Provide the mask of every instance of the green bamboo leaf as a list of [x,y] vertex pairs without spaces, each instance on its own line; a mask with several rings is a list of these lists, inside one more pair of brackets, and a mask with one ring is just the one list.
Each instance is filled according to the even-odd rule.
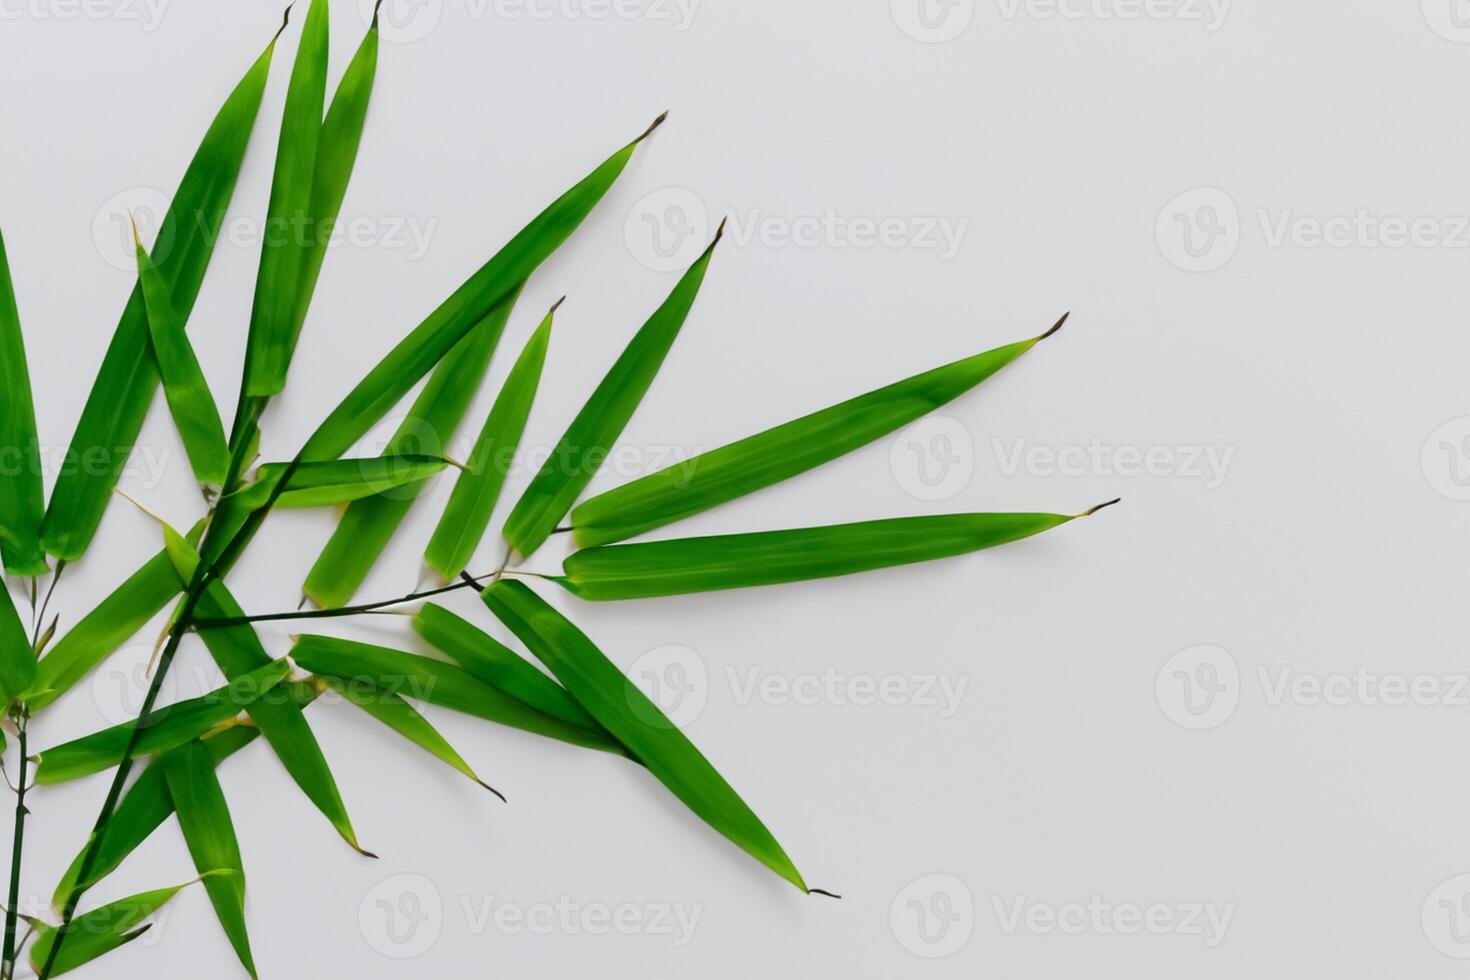
[[60,697],[136,634],[175,597],[182,591],[182,585],[167,555],[161,551],[147,562],[73,627],[40,662],[29,700],[32,711],[37,712]]
[[333,228],[337,220],[357,158],[377,68],[379,45],[378,15],[375,10],[370,28],[348,66],[328,109],[318,142],[309,213],[314,232],[304,253],[300,284],[297,294],[288,362],[299,339],[320,274]]
[[333,678],[326,681],[334,691],[369,715],[416,744],[494,794],[505,800],[504,795],[483,781],[445,738],[409,703],[397,695],[358,681]]
[[[422,454],[401,454],[300,464],[291,475],[287,489],[279,496],[274,506],[282,508],[308,508],[346,504],[423,481],[445,469],[450,464],[445,457]],[[263,506],[289,464],[271,463],[258,467],[256,479],[230,497],[250,511]]]
[[11,701],[20,697],[32,686],[37,669],[36,654],[4,581],[0,581],[0,710]]
[[450,611],[432,603],[425,605],[413,619],[413,628],[424,640],[449,657],[480,681],[546,714],[581,728],[601,730],[601,725],[558,683],[512,650]]
[[[94,960],[138,938],[150,928],[145,922],[185,888],[209,877],[231,872],[212,872],[199,879],[172,887],[143,892],[100,907],[77,916],[68,928],[66,939],[50,972],[50,976],[58,976]],[[56,939],[57,929],[49,924],[34,923],[36,927],[36,938],[29,955],[33,970],[38,974],[49,956]]]
[[[323,813],[349,845],[363,854],[334,777],[300,705],[290,698],[264,698],[246,706],[246,711],[272,747],[280,761],[309,800]],[[217,665],[228,680],[243,679],[273,663],[252,626],[244,624],[236,626],[201,628],[199,632]],[[243,618],[244,613],[222,581],[215,579],[202,593],[194,611],[199,620]],[[193,574],[199,556],[190,544],[165,524],[166,550],[174,561],[180,578],[187,581]]]
[[[385,455],[412,453],[439,454],[449,445],[485,375],[518,294],[518,290],[498,305],[441,361],[385,449]],[[422,481],[395,494],[361,500],[350,505],[308,575],[302,590],[322,608],[338,608],[348,603],[371,571],[425,485]]]
[[656,375],[690,311],[704,279],[711,257],[724,231],[723,221],[712,243],[681,279],[670,295],[633,338],[587,402],[512,511],[502,532],[516,557],[527,558],[548,538],[585,488],[631,418]]
[[[82,891],[86,891],[112,873],[121,863],[175,812],[160,760],[153,760],[146,765],[138,778],[127,791],[104,831],[102,842]],[[203,742],[217,765],[257,739],[260,731],[251,724],[237,724],[204,737]],[[54,910],[64,909],[72,891],[76,887],[87,849],[85,845],[76,856],[55,891],[52,901]],[[319,696],[320,688],[316,683],[292,682],[286,685],[293,700],[304,708]]]
[[[187,700],[156,710],[140,723],[144,728],[134,755],[139,757],[164,752],[233,722],[242,711],[264,696],[283,699],[289,695],[272,692],[289,673],[290,664],[280,659],[203,696]],[[43,785],[56,784],[118,766],[128,744],[135,722],[130,721],[43,751],[37,758],[37,782]]]
[[[144,300],[140,288],[133,291],[89,395],[42,525],[42,545],[50,554],[68,561],[80,558],[95,535],[118,478],[138,436],[159,379],[152,355]],[[157,270],[171,292],[174,312],[186,322],[193,308],[232,194],[263,94],[275,45],[275,38],[231,94],[210,127],[183,178],[158,234]]]
[[225,869],[232,874],[204,877],[204,883],[221,925],[237,955],[252,977],[256,976],[244,915],[245,879],[240,852],[228,808],[209,749],[195,740],[168,753],[161,761],[183,834],[196,868],[201,873]]
[[575,553],[564,561],[565,578],[553,579],[579,597],[596,601],[663,596],[777,584],[842,575],[953,556],[1001,545],[1038,534],[1096,512],[1100,507],[1075,516],[1035,513],[977,513],[891,519],[850,524],[596,547]]
[[805,472],[897,430],[979,385],[1065,324],[1066,315],[1047,332],[1035,338],[1001,347],[930,370],[703,454],[587,500],[572,511],[575,542],[581,547],[614,543],[666,525]]
[[0,457],[0,549],[5,569],[13,575],[39,576],[48,569],[38,538],[44,509],[43,480],[33,401],[21,324],[4,239],[0,235],[0,447],[4,447]]
[[312,0],[306,17],[287,92],[276,159],[266,227],[251,316],[243,392],[247,396],[266,397],[279,393],[283,387],[296,334],[296,319],[306,259],[315,230],[311,220],[312,191],[323,124],[328,54],[328,0]]
[[546,358],[557,302],[527,343],[491,409],[467,463],[466,470],[460,476],[425,554],[425,563],[447,583],[467,567],[488,526],[528,420]]
[[803,891],[809,891],[804,880],[773,835],[695,746],[579,629],[519,581],[501,580],[485,590],[482,598],[494,614],[521,639],[574,697],[678,798],[700,818],[767,867]]
[[170,290],[143,245],[135,222],[132,227],[141,288],[143,293],[152,347],[168,405],[196,478],[201,485],[218,489],[225,481],[231,458],[221,417],[185,331],[185,323],[175,313]]
[[317,635],[300,636],[290,656],[302,668],[320,676],[367,684],[372,687],[583,747],[594,748],[617,754],[626,754],[622,747],[601,731],[579,727],[542,713],[480,681],[466,671],[447,663],[378,646]]
[[467,334],[488,315],[492,308],[512,294],[548,256],[567,240],[623,171],[637,146],[664,120],[662,115],[642,134],[617,152],[538,215],[379,362],[318,427],[299,455],[306,461],[340,457],[367,432]]

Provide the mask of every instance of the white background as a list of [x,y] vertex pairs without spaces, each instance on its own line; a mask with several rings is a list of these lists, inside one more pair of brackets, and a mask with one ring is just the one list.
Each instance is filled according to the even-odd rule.
[[[259,745],[222,769],[248,869],[253,946],[264,977],[1017,977],[1460,976],[1470,934],[1465,772],[1464,609],[1468,421],[1467,364],[1464,91],[1470,11],[1454,0],[1203,4],[1114,0],[933,2],[924,30],[914,0],[707,0],[693,9],[644,4],[632,19],[577,5],[488,7],[478,0],[391,3],[388,42],[345,218],[364,219],[367,239],[332,251],[286,395],[266,419],[265,455],[285,457],[373,362],[544,204],[667,107],[673,113],[584,228],[533,280],[460,438],[477,428],[500,380],[546,305],[567,292],[528,443],[549,446],[676,275],[655,270],[648,220],[705,234],[722,213],[753,234],[723,244],[687,328],[623,439],[642,458],[699,451],[936,364],[1037,333],[1070,309],[1066,331],[922,428],[679,526],[696,534],[962,510],[1077,510],[1121,494],[1122,508],[1002,551],[861,577],[728,594],[593,606],[552,594],[624,668],[671,644],[709,679],[688,732],[769,824],[811,883],[845,894],[843,902],[803,897],[717,837],[636,767],[436,710],[432,719],[511,803],[507,807],[339,703],[310,712],[372,863],[350,852]],[[277,5],[172,0],[156,19],[139,3],[0,0],[5,158],[0,207],[27,333],[43,443],[64,447],[133,279],[117,262],[120,210],[170,193],[215,109],[276,27]],[[263,215],[294,27],[283,42],[232,211],[247,233],[217,250],[190,331],[222,406],[232,406],[257,259],[247,224]],[[180,897],[155,934],[87,975],[187,978],[239,975],[201,890]],[[289,609],[333,519],[319,512],[275,517],[230,583],[249,610]],[[102,775],[34,795],[24,892],[39,903],[82,843],[107,785]],[[65,628],[158,546],[155,527],[121,502],[57,594]],[[751,671],[777,685],[832,669],[850,680],[966,685],[951,717],[934,704],[860,704],[742,694]],[[498,906],[672,907],[700,918],[689,942],[660,930],[594,936],[576,916],[535,933],[494,924]],[[130,473],[122,485],[182,527],[203,511],[159,398],[139,446],[165,469]],[[87,681],[35,725],[42,748],[113,721],[126,671]],[[92,896],[97,901],[189,878],[192,867],[172,822]],[[362,597],[409,592],[448,485],[419,504]],[[828,228],[796,245],[779,234],[824,217],[899,221],[887,245]],[[1327,683],[1360,669],[1373,681],[1330,704],[1277,688],[1283,678]],[[333,4],[333,79],[365,27],[352,0]],[[207,654],[191,641],[170,687],[181,697],[213,684]],[[336,632],[419,648],[402,621],[337,627]],[[1130,906],[1162,906],[1178,927],[1124,936]],[[933,493],[917,476],[915,445],[959,470]],[[1420,679],[1427,703],[1383,704],[1376,681]],[[925,218],[965,228],[956,254],[923,246]],[[430,915],[404,946],[377,900]],[[1043,924],[1075,902],[1113,907],[1066,932]],[[1193,904],[1230,916],[1223,936],[1181,921]],[[1065,472],[1030,452],[1098,446]],[[1229,462],[1217,480],[1184,464],[1205,447]],[[394,222],[433,228],[424,249],[407,248]],[[1128,455],[1153,449],[1154,473],[1127,471]],[[1348,233],[1333,246],[1312,238],[1312,221]],[[264,630],[270,649],[285,653],[291,627]],[[503,636],[471,600],[453,605]],[[1415,242],[1392,229],[1424,217]]]

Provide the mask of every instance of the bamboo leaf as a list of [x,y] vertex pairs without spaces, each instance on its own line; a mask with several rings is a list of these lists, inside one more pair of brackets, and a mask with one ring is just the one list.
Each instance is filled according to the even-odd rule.
[[[68,561],[80,558],[94,537],[116,483],[137,438],[159,379],[151,351],[148,323],[141,289],[135,289],[123,314],[86,403],[42,525],[42,544],[48,553]],[[222,106],[187,170],[160,229],[158,240],[167,253],[154,256],[160,275],[169,288],[175,313],[187,322],[194,305],[232,194],[263,94],[275,43],[274,39]]]
[[[150,928],[145,922],[184,889],[203,878],[176,886],[144,892],[110,903],[77,916],[68,928],[65,942],[50,972],[51,977],[60,975],[92,961],[138,938]],[[54,945],[57,931],[55,927],[43,923],[36,926],[37,935],[29,954],[33,970],[39,974]],[[217,875],[229,872],[213,872]]]
[[476,679],[463,669],[447,663],[378,646],[317,635],[301,636],[292,651],[292,659],[302,668],[320,676],[359,683],[519,729],[577,745],[625,755],[623,748],[600,730],[581,728],[540,712]]
[[289,672],[289,662],[279,659],[201,697],[185,700],[154,711],[140,722],[132,721],[103,730],[44,751],[37,758],[37,782],[43,785],[55,784],[112,768],[120,763],[135,723],[144,727],[135,754],[141,756],[163,752],[234,722],[241,711],[267,695],[284,699],[288,694],[272,693]]
[[[301,464],[291,473],[288,487],[279,497],[274,506],[288,509],[342,505],[420,482],[442,471],[449,464],[445,457],[422,454],[402,454]],[[271,463],[258,467],[256,480],[230,496],[247,510],[255,510],[263,506],[289,464]]]
[[526,644],[569,692],[679,799],[699,817],[768,868],[803,891],[809,891],[800,873],[763,823],[693,744],[579,629],[519,581],[502,580],[487,588],[482,596],[489,609]]
[[614,543],[666,525],[805,472],[897,430],[984,382],[1062,326],[1066,317],[1039,337],[998,348],[930,370],[703,454],[587,500],[572,511],[573,536],[580,547]]
[[[450,443],[484,377],[519,291],[495,307],[439,364],[388,445],[384,454],[418,453],[439,454]],[[422,481],[395,494],[357,501],[350,505],[309,574],[302,589],[322,608],[337,608],[349,602],[376,563],[425,485]]]
[[182,585],[167,554],[160,552],[148,561],[72,628],[40,662],[28,701],[33,712],[41,710],[65,693],[132,637],[182,591]]
[[346,70],[327,112],[318,143],[309,214],[314,232],[304,253],[300,285],[297,292],[289,359],[299,339],[325,258],[333,227],[337,220],[356,161],[376,73],[379,45],[378,15],[375,11],[371,26]]
[[524,282],[536,268],[568,238],[621,174],[637,146],[663,121],[662,115],[647,131],[608,158],[603,164],[546,208],[383,358],[318,427],[299,455],[305,460],[331,459],[342,455],[378,422],[446,353]]
[[[160,760],[155,760],[148,763],[132,786],[127,791],[105,829],[102,842],[82,891],[88,890],[110,874],[159,827],[175,812]],[[203,742],[216,766],[257,739],[260,731],[251,725],[234,725],[204,737]],[[54,892],[52,906],[58,910],[65,908],[72,889],[76,888],[86,850],[82,847]],[[293,682],[286,685],[293,700],[304,708],[320,694],[316,684]]]
[[241,857],[227,803],[215,771],[215,765],[208,748],[193,740],[168,753],[161,761],[183,834],[196,868],[202,875],[215,870],[230,871],[228,875],[205,876],[204,883],[221,925],[237,955],[252,977],[257,976],[244,917],[245,880]]
[[0,710],[11,701],[20,697],[31,687],[37,668],[36,654],[4,581],[0,581]]
[[664,596],[785,583],[843,575],[964,554],[1027,538],[1096,512],[1098,507],[1079,516],[1032,513],[965,514],[904,518],[839,525],[597,547],[574,553],[564,562],[565,577],[554,580],[581,598],[596,601]]
[[4,238],[0,235],[0,447],[4,447],[0,473],[0,552],[8,573],[34,577],[45,573],[48,567],[38,539],[44,508],[43,478],[35,415],[23,335]]
[[657,373],[691,309],[724,228],[723,222],[712,243],[681,279],[668,298],[636,334],[572,423],[514,508],[502,533],[516,555],[524,559],[534,553],[567,514],[633,415]]
[[546,714],[581,728],[602,730],[600,724],[558,683],[512,650],[468,622],[443,607],[429,603],[413,619],[413,628],[427,642],[448,656],[480,681]]
[[[351,847],[363,854],[332,772],[300,705],[290,698],[264,698],[249,704],[244,708],[270,744],[280,761],[309,800],[322,812]],[[237,626],[202,628],[198,632],[227,680],[236,681],[273,663],[252,626],[244,624]],[[196,606],[195,615],[202,620],[244,617],[244,613],[221,580],[215,580],[205,589]],[[199,559],[192,546],[165,524],[166,550],[174,560],[180,579],[189,580]]]
[[482,781],[446,739],[409,703],[397,695],[360,682],[333,678],[327,681],[333,690],[369,715],[432,754],[481,786],[504,799],[503,795]]
[[323,124],[328,53],[328,0],[313,0],[308,9],[287,92],[277,152],[266,227],[251,316],[243,391],[244,395],[267,398],[283,390],[297,331],[297,315],[310,243],[315,234],[311,213],[313,184]]
[[466,471],[461,474],[425,554],[425,563],[446,582],[461,573],[468,565],[487,528],[523,434],[539,384],[546,357],[556,306],[553,307],[525,346],[492,407],[469,458]]
[[144,248],[135,223],[132,229],[151,342],[168,405],[196,478],[200,484],[218,489],[225,481],[231,458],[221,417],[185,331],[185,323],[176,315],[168,286]]

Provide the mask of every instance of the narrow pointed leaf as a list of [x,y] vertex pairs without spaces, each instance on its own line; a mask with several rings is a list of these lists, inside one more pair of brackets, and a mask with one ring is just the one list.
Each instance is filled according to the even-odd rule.
[[320,425],[300,453],[303,460],[331,459],[343,455],[499,303],[510,297],[541,263],[566,241],[621,174],[639,143],[662,121],[662,117],[646,132],[608,158],[603,164],[546,208],[383,358]]
[[[127,791],[104,831],[103,840],[82,891],[89,889],[114,871],[121,863],[175,812],[160,760],[147,762],[139,777]],[[257,739],[260,731],[252,725],[241,724],[228,727],[204,738],[203,742],[217,765]],[[83,846],[54,892],[52,903],[56,910],[65,908],[72,889],[76,886],[87,848]],[[292,698],[304,708],[321,693],[315,683],[291,682],[287,687]]]
[[521,639],[580,703],[696,815],[768,868],[803,891],[808,890],[802,877],[771,832],[693,744],[580,630],[522,583],[503,579],[485,590],[482,597],[493,613]]
[[[318,742],[299,704],[290,697],[261,698],[245,708],[297,785],[353,849],[362,851],[333,775]],[[203,628],[199,632],[217,665],[230,681],[247,676],[273,663],[252,626],[245,624],[236,626]],[[202,620],[244,617],[244,613],[221,580],[216,579],[205,589],[196,606],[196,616]],[[166,550],[174,558],[180,578],[186,580],[192,576],[199,557],[190,544],[165,524]]]
[[39,664],[30,703],[34,712],[52,703],[134,636],[183,589],[168,555],[161,552],[148,561],[63,636]]
[[[279,659],[201,697],[190,699],[156,710],[140,723],[144,726],[135,755],[140,757],[163,752],[201,736],[232,721],[256,700],[269,695],[273,698],[286,698],[290,693],[273,691],[290,671],[289,662]],[[44,751],[38,756],[37,781],[43,785],[55,784],[112,768],[120,763],[135,722],[127,722]]]
[[1081,516],[1031,513],[998,513],[902,518],[849,524],[597,547],[574,553],[564,562],[565,577],[555,580],[579,597],[594,601],[653,597],[767,585],[845,575],[874,569],[959,555],[1016,541],[1063,525]]
[[[161,761],[183,834],[196,868],[204,877],[204,883],[221,925],[237,955],[252,977],[257,976],[250,945],[244,915],[245,880],[239,847],[226,801],[215,770],[215,763],[208,749],[196,740],[181,746],[166,755]],[[233,872],[225,875],[205,875],[218,870]]]
[[[405,419],[387,445],[385,456],[407,453],[440,454],[449,446],[484,376],[515,302],[515,294],[499,304],[439,363]],[[422,481],[392,494],[359,500],[348,507],[332,537],[310,571],[302,589],[322,608],[336,608],[347,604],[373,568],[426,484]]]
[[0,550],[6,570],[13,575],[38,576],[48,569],[39,539],[44,506],[43,477],[27,358],[5,241],[0,235],[0,448]]
[[[91,542],[141,428],[159,379],[151,349],[147,318],[141,289],[135,289],[123,314],[86,403],[42,525],[42,545],[52,555],[67,560],[79,559]],[[181,183],[159,232],[155,259],[160,276],[170,289],[175,314],[188,321],[228,207],[261,100],[275,44],[274,39],[224,104],[204,138]]]
[[357,681],[333,679],[327,681],[334,691],[369,715],[430,753],[480,785],[488,787],[450,744],[412,705],[396,694]]
[[672,293],[633,338],[568,429],[513,510],[504,528],[504,537],[518,557],[529,557],[551,534],[585,488],[635,412],[673,344],[699,292],[715,247],[721,238],[718,232],[713,242],[676,285]]
[[[274,506],[289,509],[341,505],[381,494],[428,479],[442,471],[449,465],[445,457],[421,454],[401,454],[300,464],[291,475],[288,487],[278,498]],[[251,510],[263,507],[288,464],[272,463],[258,467],[256,480],[231,496]]]
[[331,103],[321,130],[316,157],[309,216],[313,231],[304,254],[299,288],[297,292],[289,357],[299,339],[325,258],[331,235],[345,197],[357,157],[376,74],[379,45],[378,17],[375,11],[371,26],[346,70]]
[[623,748],[601,731],[579,727],[540,712],[482,682],[458,666],[378,646],[317,635],[301,636],[292,652],[292,659],[302,668],[321,676],[359,683],[519,729],[577,745],[625,755]]
[[427,604],[413,619],[414,630],[427,642],[448,656],[480,681],[546,714],[582,728],[601,730],[601,726],[561,685],[512,650],[460,617],[438,605]]
[[933,369],[700,455],[587,500],[574,509],[571,520],[577,545],[584,547],[614,543],[666,525],[805,472],[897,430],[974,388],[1032,348],[1042,337],[998,348]]
[[5,583],[0,579],[0,711],[11,701],[22,696],[32,685],[37,669],[36,655]]
[[143,246],[134,225],[135,247],[152,348],[170,411],[196,478],[200,484],[217,488],[225,482],[230,455],[221,417],[185,331],[185,323],[176,314],[169,288]]
[[[149,927],[144,923],[185,888],[196,883],[192,881],[171,887],[144,892],[110,903],[77,916],[68,928],[66,939],[50,972],[50,976],[58,976],[94,960],[141,936]],[[57,929],[49,925],[40,925],[29,955],[33,969],[39,974],[41,966],[47,961],[55,942]]]
[[312,190],[322,129],[328,54],[328,0],[313,0],[308,9],[287,92],[277,152],[266,227],[251,316],[244,383],[244,394],[258,397],[275,395],[283,389],[297,330],[297,314],[308,252],[315,234],[311,211]]
[[467,567],[488,526],[528,420],[544,366],[555,311],[554,307],[528,342],[509,375],[488,416],[425,553],[425,563],[447,583]]

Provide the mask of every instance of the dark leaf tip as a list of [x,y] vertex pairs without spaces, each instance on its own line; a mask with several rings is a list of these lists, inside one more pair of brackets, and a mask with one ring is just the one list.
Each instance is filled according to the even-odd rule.
[[1037,338],[1038,341],[1046,339],[1057,333],[1067,321],[1070,316],[1070,311],[1068,311],[1048,330]]
[[370,29],[377,30],[379,25],[379,14],[384,0],[377,0],[377,3],[375,4]]
[[483,593],[485,588],[481,583],[466,572],[462,571],[460,577],[462,581],[477,592]]
[[1091,516],[1105,509],[1121,503],[1122,498],[1120,497],[1098,505],[1086,511],[1080,516],[1085,517]]
[[548,316],[555,314],[567,299],[568,298],[564,295],[556,301],[550,308],[548,312]]
[[476,782],[482,787],[500,799],[502,803],[508,804],[508,800],[505,795],[495,788],[484,782],[477,779]]
[[669,110],[664,110],[633,143],[640,143],[646,139],[664,123],[669,115]]
[[291,13],[295,3],[288,5],[285,9],[282,22],[280,27],[273,38],[273,42],[279,38],[289,26]]
[[818,888],[812,888],[808,890],[808,895],[814,895],[827,897],[836,900],[841,900],[842,896],[826,890]]

